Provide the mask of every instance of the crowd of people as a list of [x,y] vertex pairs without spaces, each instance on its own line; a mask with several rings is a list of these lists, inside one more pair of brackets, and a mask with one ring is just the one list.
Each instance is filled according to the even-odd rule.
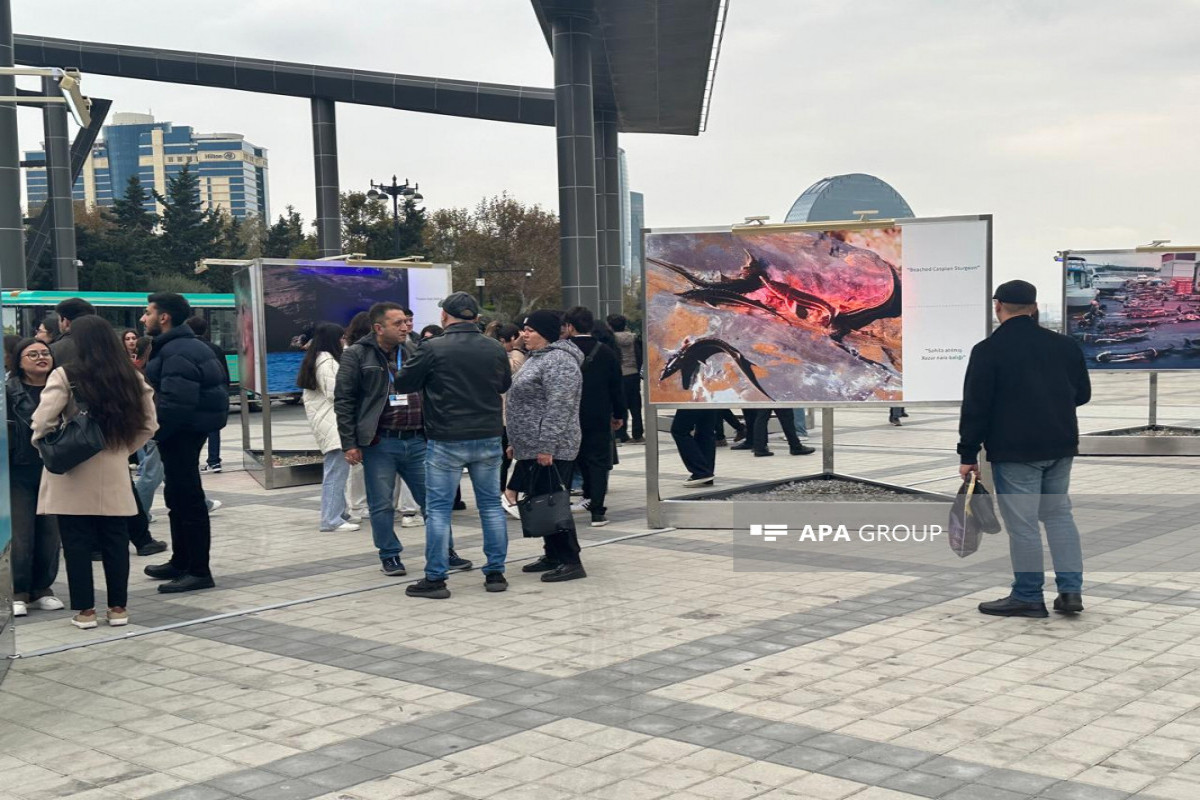
[[[6,343],[6,396],[12,506],[13,616],[64,608],[52,589],[59,572],[60,553],[65,564],[73,626],[88,630],[99,625],[93,583],[93,560],[101,560],[106,585],[107,625],[126,626],[131,542],[144,557],[166,551],[168,545],[149,536],[149,504],[160,483],[169,512],[172,551],[169,561],[144,568],[147,576],[161,581],[158,592],[175,593],[214,587],[208,559],[211,539],[209,510],[218,504],[205,498],[200,476],[200,449],[226,424],[229,409],[228,374],[221,353],[197,335],[188,302],[179,294],[164,292],[149,295],[142,321],[147,336],[116,330],[83,298],[64,299],[39,325],[35,337]],[[44,449],[65,447],[62,434],[69,424],[82,418],[103,444],[72,468],[52,472],[44,464]],[[136,487],[130,464],[142,465]]]
[[[384,575],[407,575],[398,528],[425,526],[425,576],[406,588],[410,597],[448,598],[447,575],[474,566],[455,551],[451,512],[464,509],[460,486],[464,471],[471,482],[483,534],[484,590],[505,591],[509,518],[520,520],[519,499],[553,483],[567,488],[579,474],[583,497],[573,508],[597,528],[608,523],[605,501],[619,433],[624,432],[630,389],[622,374],[625,357],[620,340],[586,308],[531,313],[521,325],[493,323],[483,327],[476,299],[458,291],[441,301],[441,319],[414,334],[414,312],[396,303],[378,302],[343,327],[326,321],[314,327],[297,377],[308,418],[324,460],[319,530],[333,532],[354,532],[365,515]],[[585,578],[574,521],[544,537],[544,557],[522,568],[549,583]],[[615,315],[608,322],[620,332],[627,326],[625,318]],[[356,471],[363,498],[356,503]]]

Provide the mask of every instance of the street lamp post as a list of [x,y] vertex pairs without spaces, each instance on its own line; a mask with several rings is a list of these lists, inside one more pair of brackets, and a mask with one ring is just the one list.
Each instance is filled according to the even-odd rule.
[[402,184],[398,184],[397,178],[394,174],[390,185],[372,181],[370,191],[366,194],[369,199],[376,200],[388,195],[392,198],[393,206],[393,241],[394,257],[401,257],[399,202],[401,197],[414,202],[419,202],[423,200],[423,196],[418,192],[419,184],[409,185],[408,179]]

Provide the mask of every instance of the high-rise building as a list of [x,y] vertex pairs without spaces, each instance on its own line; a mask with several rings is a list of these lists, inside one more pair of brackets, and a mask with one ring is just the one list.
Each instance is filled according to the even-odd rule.
[[[85,203],[88,207],[111,206],[115,199],[122,196],[131,177],[137,175],[147,193],[146,210],[162,210],[150,194],[150,189],[165,195],[168,181],[186,166],[199,178],[199,196],[204,208],[219,208],[238,218],[254,217],[269,218],[267,150],[246,141],[240,133],[199,134],[190,127],[157,121],[149,114],[116,113],[111,124],[104,127],[103,139],[95,144],[74,186],[74,199]],[[45,167],[30,167],[27,171],[27,206],[32,210],[46,202],[48,193]],[[30,161],[45,161],[44,151],[27,151],[24,158]]]
[[641,239],[641,231],[644,226],[644,199],[641,193],[630,191],[626,154],[624,148],[619,148],[618,157],[619,162],[622,251],[622,269],[623,281],[626,286],[631,284],[635,274],[640,276],[642,268]]

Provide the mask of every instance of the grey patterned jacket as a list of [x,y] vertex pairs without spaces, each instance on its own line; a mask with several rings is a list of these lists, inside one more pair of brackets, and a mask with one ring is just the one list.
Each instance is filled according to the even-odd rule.
[[577,457],[581,438],[579,411],[582,383],[581,364],[583,357],[581,350],[569,340],[561,340],[530,353],[528,359],[514,377],[512,385],[507,394],[507,435],[516,460],[531,460],[541,453],[551,453],[555,460],[573,460]]

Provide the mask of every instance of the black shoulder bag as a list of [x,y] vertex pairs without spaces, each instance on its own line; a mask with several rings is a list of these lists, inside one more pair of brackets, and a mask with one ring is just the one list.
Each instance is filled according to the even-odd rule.
[[[537,465],[531,479],[530,492],[517,503],[522,525],[524,537],[543,537],[562,531],[574,530],[574,521],[570,506],[570,495],[563,483],[556,467],[552,465],[547,467]],[[548,471],[553,478],[548,491],[539,492],[538,481]]]
[[70,384],[71,394],[76,409],[74,414],[69,416],[64,411],[59,426],[36,443],[46,469],[53,474],[62,475],[106,449],[104,436],[98,424],[88,413],[87,405],[78,398],[74,384]]

